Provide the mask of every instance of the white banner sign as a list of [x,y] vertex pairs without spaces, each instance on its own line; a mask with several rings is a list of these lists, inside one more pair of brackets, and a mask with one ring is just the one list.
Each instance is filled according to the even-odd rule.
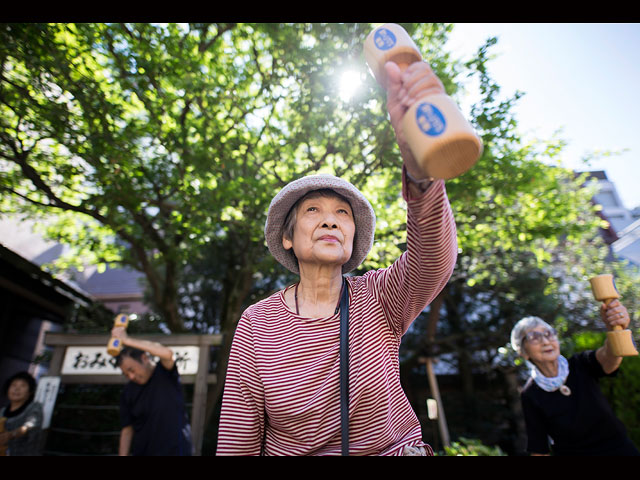
[[[73,346],[69,346],[66,350],[61,373],[65,375],[122,375],[121,369],[116,366],[115,358],[108,354],[106,347],[95,347],[87,346],[81,347]],[[195,346],[168,346],[173,350],[178,370],[181,375],[185,375],[196,374],[198,369],[199,351],[199,347]],[[158,361],[157,357],[153,360]]]
[[51,418],[56,400],[60,382],[60,377],[52,376],[44,376],[39,378],[35,396],[35,400],[43,405],[43,423],[42,428],[45,429],[49,428]]

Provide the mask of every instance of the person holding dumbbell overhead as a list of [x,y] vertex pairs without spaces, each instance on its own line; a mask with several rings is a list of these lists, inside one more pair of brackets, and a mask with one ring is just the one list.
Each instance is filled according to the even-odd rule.
[[[607,376],[615,376],[623,358],[613,349],[609,339],[599,349],[580,352],[567,359],[561,354],[557,332],[547,323],[539,317],[531,316],[522,319],[513,326],[510,340],[513,348],[526,362],[531,374],[521,392],[522,407],[527,431],[527,451],[532,455],[593,456],[597,455],[618,456],[639,456],[640,452],[629,437],[623,423],[617,417],[598,386],[598,379]],[[600,312],[601,319],[609,331],[613,331],[618,327],[627,328],[630,322],[629,314],[624,306],[615,298],[611,303],[601,305]]]
[[397,191],[407,202],[406,251],[389,266],[356,276],[348,275],[363,263],[373,244],[376,219],[373,207],[362,193],[348,181],[332,175],[308,175],[289,182],[272,198],[265,225],[265,238],[272,257],[300,278],[297,282],[248,307],[241,316],[233,337],[222,402],[216,455],[247,455],[328,456],[332,455],[433,456],[433,449],[423,441],[420,423],[403,390],[399,376],[398,353],[402,337],[414,320],[445,286],[455,265],[457,250],[455,222],[442,178],[423,169],[412,151],[400,122],[412,106],[427,93],[443,93],[444,87],[427,62],[415,61],[405,69],[385,57],[378,71],[384,74],[388,113],[401,154],[401,181]]
[[[122,456],[192,456],[192,447],[190,427],[186,413],[184,398],[175,360],[171,349],[159,343],[130,337],[123,326],[114,326],[111,332],[112,339],[117,339],[122,347],[115,361],[129,381],[122,392],[120,404],[121,430],[118,453]],[[155,363],[152,357],[156,357],[160,360]]]

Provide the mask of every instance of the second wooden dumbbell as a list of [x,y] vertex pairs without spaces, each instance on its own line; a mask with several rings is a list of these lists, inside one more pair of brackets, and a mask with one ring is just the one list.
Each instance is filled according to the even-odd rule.
[[[607,340],[612,353],[617,356],[635,356],[639,354],[634,345],[631,330],[626,330],[617,324],[612,331],[607,331]],[[603,274],[590,279],[592,289],[595,299],[603,302],[607,305],[613,300],[620,297],[619,293],[615,287],[613,280],[613,276],[609,274]]]
[[[107,351],[111,356],[117,356],[121,351],[123,346],[119,338],[111,337],[107,345]],[[114,327],[122,327],[126,329],[128,327],[129,319],[128,315],[124,314],[118,314],[114,320]]]

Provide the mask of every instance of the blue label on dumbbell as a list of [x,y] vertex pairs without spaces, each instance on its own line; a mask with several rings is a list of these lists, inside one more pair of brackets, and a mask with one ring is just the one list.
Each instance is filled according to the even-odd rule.
[[446,121],[444,116],[436,106],[427,102],[423,102],[416,108],[416,121],[421,131],[425,134],[431,136],[437,136],[443,133],[446,127]]
[[396,43],[396,38],[394,34],[389,30],[385,28],[381,28],[375,32],[374,37],[374,43],[379,50],[387,50],[393,47]]

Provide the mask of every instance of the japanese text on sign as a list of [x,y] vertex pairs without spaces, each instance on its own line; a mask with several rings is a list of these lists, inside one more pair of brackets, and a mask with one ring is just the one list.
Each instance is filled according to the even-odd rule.
[[[62,375],[107,375],[122,374],[120,368],[116,366],[115,358],[108,354],[105,347],[67,347],[62,367]],[[197,374],[199,355],[199,347],[193,346],[179,346],[181,347],[170,346],[174,353],[174,358],[177,364],[178,372],[182,375]],[[154,358],[155,362],[159,359]]]

